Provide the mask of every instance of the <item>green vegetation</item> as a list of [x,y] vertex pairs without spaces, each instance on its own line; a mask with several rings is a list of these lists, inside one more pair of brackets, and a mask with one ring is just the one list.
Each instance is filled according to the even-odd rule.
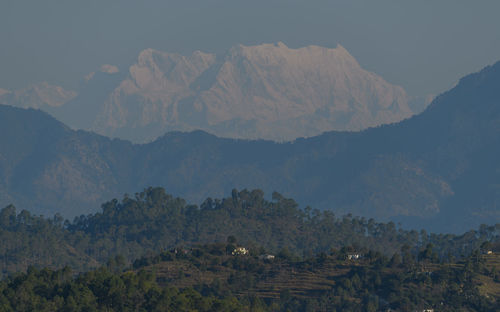
[[[493,311],[499,308],[500,278],[497,272],[500,257],[496,254],[486,256],[475,253],[459,262],[437,262],[431,244],[420,250],[419,257],[407,257],[403,247],[401,258],[398,253],[391,258],[370,250],[355,250],[350,246],[302,260],[295,258],[284,250],[273,259],[264,259],[259,255],[266,252],[262,247],[245,255],[233,255],[232,251],[239,245],[233,238],[224,243],[194,246],[188,249],[180,247],[138,259],[131,268],[123,267],[123,259],[116,257],[104,267],[74,276],[68,267],[55,271],[30,267],[26,273],[15,274],[0,282],[0,310],[5,311],[378,311],[382,310],[409,311],[428,309],[443,311]],[[349,260],[348,254],[360,254],[361,258]]]
[[498,243],[500,226],[483,226],[477,231],[470,231],[462,235],[440,234],[428,234],[424,231],[406,231],[399,228],[393,223],[382,223],[350,216],[336,217],[330,212],[311,209],[299,209],[295,201],[274,193],[271,200],[266,200],[262,191],[234,190],[231,197],[220,200],[207,198],[200,206],[189,205],[182,199],[173,197],[160,188],[149,188],[133,197],[125,196],[121,202],[113,200],[102,205],[102,213],[77,217],[73,222],[65,221],[57,215],[50,219],[32,215],[25,210],[17,214],[13,205],[0,210],[0,268],[6,273],[26,270],[31,265],[56,269],[67,265],[79,272],[105,264],[111,258],[121,254],[127,263],[149,253],[156,253],[180,245],[189,246],[194,244],[220,242],[231,236],[252,250],[257,246],[261,246],[270,252],[277,253],[285,249],[291,255],[301,258],[307,258],[319,253],[348,246],[358,249],[369,248],[390,257],[404,247],[407,254],[417,255],[421,247],[432,243],[439,252],[438,259],[460,258],[479,248],[483,242]]
[[39,270],[30,268],[26,274],[19,274],[0,282],[0,310],[5,311],[160,311],[240,311],[243,305],[236,299],[231,297],[222,299],[218,299],[213,296],[203,296],[190,288],[181,290],[170,287],[160,288],[154,280],[154,276],[143,271],[136,274],[132,272],[115,273],[103,268],[83,274],[73,278],[69,269],[53,271],[47,269]]
[[351,216],[336,217],[331,212],[299,208],[295,201],[274,192],[271,200],[266,200],[261,190],[233,190],[231,197],[220,199],[207,199],[198,208],[168,194],[161,188],[149,188],[133,197],[126,195],[121,202],[115,199],[102,205],[102,212],[65,221],[59,215],[49,218],[31,215],[26,209],[18,213],[12,205],[0,210],[0,263],[4,277],[0,284],[0,311],[317,311],[376,311],[389,308],[401,311],[430,308],[446,311],[492,311],[499,307],[500,289],[499,225],[487,226],[459,235],[406,231],[391,223],[382,223]]

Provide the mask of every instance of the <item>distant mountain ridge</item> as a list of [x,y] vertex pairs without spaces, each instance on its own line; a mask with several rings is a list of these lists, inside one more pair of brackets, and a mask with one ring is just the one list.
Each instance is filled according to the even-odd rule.
[[114,66],[106,65],[98,72],[88,76],[77,96],[68,100],[66,106],[55,108],[42,108],[73,128],[88,129],[107,136],[131,140],[135,142],[148,142],[170,131],[190,131],[200,129],[222,137],[286,141],[301,137],[309,137],[333,130],[355,131],[387,123],[397,122],[423,110],[428,101],[424,99],[411,99],[402,88],[388,83],[379,76],[363,69],[349,52],[340,45],[333,49],[316,46],[292,49],[280,42],[253,46],[236,45],[225,53],[218,55],[197,51],[188,56],[149,49],[141,51],[136,63],[131,65],[127,71],[122,73]]
[[27,108],[37,108],[47,110],[54,107],[59,107],[69,102],[77,95],[76,92],[63,89],[62,87],[49,84],[46,81],[38,84],[34,84],[22,89],[12,91],[3,89],[0,89],[0,103],[7,103],[13,106]]
[[221,197],[230,193],[233,188],[261,188],[268,194],[275,190],[284,195],[295,198],[300,204],[333,211],[337,214],[351,213],[366,217],[397,221],[437,231],[457,231],[477,226],[481,223],[498,223],[500,219],[500,160],[500,62],[461,80],[455,88],[437,97],[423,113],[396,124],[386,125],[357,132],[330,132],[315,137],[284,143],[259,140],[252,141],[219,138],[201,131],[187,133],[172,132],[149,144],[135,145],[125,141],[113,140],[83,131],[74,131],[42,112],[0,106],[0,205],[14,204],[19,207],[50,215],[57,211],[69,216],[95,211],[100,203],[128,192],[136,192],[148,186],[164,186],[168,192],[198,203],[209,197]]

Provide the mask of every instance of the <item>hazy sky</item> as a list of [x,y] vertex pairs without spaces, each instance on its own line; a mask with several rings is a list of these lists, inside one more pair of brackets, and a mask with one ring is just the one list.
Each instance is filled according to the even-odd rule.
[[390,82],[401,85],[413,96],[441,92],[449,88],[462,76],[500,60],[500,1],[496,0],[340,0],[245,0],[181,0],[177,1],[157,0],[42,0],[1,0],[0,5],[0,88],[19,88],[35,82],[46,81],[68,87],[75,87],[83,76],[104,64],[113,64],[125,69],[134,61],[139,51],[148,47],[173,52],[189,53],[195,50],[221,52],[238,43],[249,45],[282,41],[290,47],[299,47],[312,44],[334,48],[339,42],[358,60],[363,67],[380,75]]

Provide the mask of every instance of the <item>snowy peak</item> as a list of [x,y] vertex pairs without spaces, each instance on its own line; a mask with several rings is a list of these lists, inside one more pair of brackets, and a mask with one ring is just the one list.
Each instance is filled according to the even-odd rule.
[[[146,49],[140,52],[135,63],[123,72],[113,65],[104,65],[97,71],[87,77],[85,87],[81,89],[76,100],[70,100],[76,95],[53,86],[31,90],[37,97],[28,96],[24,101],[12,100],[12,92],[0,96],[0,100],[10,98],[6,103],[15,102],[19,106],[41,107],[42,102],[52,107],[70,102],[62,114],[49,110],[72,127],[90,129],[105,135],[140,142],[149,141],[171,130],[189,131],[199,129],[224,137],[255,139],[260,138],[280,141],[312,136],[331,130],[344,130],[355,131],[387,123],[397,122],[414,114],[411,107],[417,107],[419,113],[426,105],[410,100],[402,88],[389,83],[379,76],[363,69],[352,55],[341,44],[334,48],[315,46],[291,48],[280,42],[250,46],[236,45],[220,55],[196,51],[188,55]],[[82,123],[81,115],[84,111],[86,118]],[[52,94],[51,102],[46,94]]]
[[10,91],[5,89],[0,88],[0,96],[2,96],[10,93]]
[[235,45],[224,54],[218,55],[196,51],[187,56],[150,49],[143,50],[139,55],[136,63],[130,66],[128,77],[109,96],[96,120],[90,127],[102,134],[140,141],[148,141],[168,131],[177,130],[185,131],[201,129],[220,136],[240,138],[262,138],[282,141],[311,136],[333,130],[359,130],[386,123],[397,122],[412,115],[407,96],[402,88],[390,84],[376,74],[364,70],[350,53],[340,45],[335,48],[311,46],[294,49],[280,42],[253,46]]
[[215,59],[215,55],[204,53],[197,51],[188,57],[178,54],[167,53],[150,49],[141,51],[138,57],[138,62],[129,68],[130,78],[134,81],[138,88],[161,91],[169,89],[171,84],[175,85],[179,87],[188,85],[190,83],[213,63]]
[[46,82],[41,82],[43,83],[34,84],[25,88],[12,91],[4,90],[0,90],[0,102],[14,106],[29,108],[40,108],[59,107],[67,103],[76,96],[76,92],[67,90],[59,86],[52,85]]
[[[313,46],[297,49],[290,49],[281,43],[246,47],[241,45],[230,50],[217,74],[212,88],[200,95],[197,101],[199,107],[205,107],[208,123],[212,125],[227,122],[234,119],[263,122],[283,122],[300,119],[304,127],[308,127],[311,131],[296,132],[291,128],[280,134],[282,138],[291,139],[300,136],[308,136],[331,130],[358,130],[383,123],[397,121],[412,114],[408,106],[405,92],[402,88],[390,85],[377,75],[363,70],[352,56],[341,45],[334,49]],[[312,119],[321,119],[323,126],[305,125],[314,115],[328,113],[331,118],[323,119],[317,116]],[[263,133],[256,133],[253,138],[263,137],[271,139],[279,139],[276,137],[270,137]],[[351,116],[350,120],[345,120],[346,114]],[[216,103],[222,101],[227,104]]]
[[289,48],[282,41],[275,44],[265,44],[253,46],[248,46],[238,45],[230,49],[226,59],[247,59],[261,65],[274,65],[287,64],[290,66],[301,66],[305,68],[315,64],[325,65],[325,61],[334,62],[337,64],[348,64],[354,67],[360,67],[355,59],[343,46],[339,45],[335,48],[327,48],[313,45],[296,49]]

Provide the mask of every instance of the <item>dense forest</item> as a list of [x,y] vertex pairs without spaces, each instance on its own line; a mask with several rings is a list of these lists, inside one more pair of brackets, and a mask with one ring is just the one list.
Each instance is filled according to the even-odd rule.
[[304,259],[319,253],[350,246],[357,249],[366,248],[380,252],[389,257],[403,248],[415,256],[423,246],[434,244],[439,259],[460,259],[469,255],[486,242],[492,243],[492,249],[497,248],[500,236],[500,224],[493,226],[482,226],[477,230],[471,230],[461,235],[445,234],[430,234],[425,231],[408,231],[393,223],[381,223],[349,215],[337,217],[330,212],[308,208],[299,208],[296,202],[277,193],[273,193],[269,201],[261,190],[233,190],[231,197],[220,199],[207,198],[200,206],[186,204],[185,200],[171,196],[162,188],[149,188],[133,196],[127,195],[120,201],[115,199],[103,204],[101,212],[78,217],[71,221],[65,220],[59,215],[49,218],[33,215],[25,210],[17,212],[15,207],[7,206],[0,211],[0,267],[3,274],[25,270],[30,266],[57,268],[68,266],[78,273],[105,264],[109,259],[120,255],[128,263],[142,256],[167,250],[175,246],[190,246],[194,244],[225,242],[228,236],[233,236],[252,250],[259,246],[273,253],[277,253],[285,249],[297,258]]
[[460,261],[440,261],[431,244],[426,245],[416,256],[411,255],[406,247],[389,258],[379,252],[365,249],[356,250],[348,247],[304,259],[297,259],[285,249],[275,256],[270,254],[262,247],[240,254],[241,247],[234,237],[229,237],[226,243],[193,246],[189,248],[179,247],[136,260],[132,266],[125,265],[123,257],[116,257],[100,268],[76,275],[68,267],[58,270],[29,268],[26,273],[13,274],[0,282],[0,307],[2,311],[382,311],[427,311],[433,309],[440,311],[492,311],[500,309],[500,275],[497,271],[500,261],[498,254],[484,255],[475,252]]

